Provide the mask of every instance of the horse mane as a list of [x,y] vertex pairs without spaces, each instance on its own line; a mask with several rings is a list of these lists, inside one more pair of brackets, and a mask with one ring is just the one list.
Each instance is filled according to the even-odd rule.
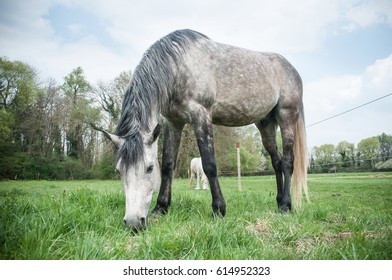
[[202,38],[209,39],[206,36],[193,30],[186,29],[173,32],[162,38],[152,45],[144,54],[141,61],[135,70],[130,84],[125,92],[122,108],[120,120],[115,133],[126,140],[117,153],[117,160],[122,159],[121,163],[127,167],[130,165],[135,165],[143,156],[143,139],[140,131],[149,132],[154,128],[149,127],[152,114],[154,109],[157,109],[156,115],[163,111],[170,100],[170,91],[174,82],[176,69],[182,60],[183,55],[192,43]]

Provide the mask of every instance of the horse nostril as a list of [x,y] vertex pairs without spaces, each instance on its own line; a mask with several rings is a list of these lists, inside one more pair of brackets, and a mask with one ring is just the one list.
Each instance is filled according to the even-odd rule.
[[132,231],[137,232],[145,229],[147,225],[147,218],[145,217],[143,217],[138,219],[138,222],[127,221],[126,219],[123,219],[123,222],[126,227],[132,227]]

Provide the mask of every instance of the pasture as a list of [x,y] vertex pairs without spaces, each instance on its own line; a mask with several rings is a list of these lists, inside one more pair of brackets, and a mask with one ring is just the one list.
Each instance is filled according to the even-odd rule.
[[[125,200],[120,181],[10,181],[0,182],[0,259],[281,259],[392,259],[392,173],[364,173],[360,174],[309,175],[309,188],[311,204],[303,203],[303,210],[297,213],[283,214],[277,210],[275,176],[242,177],[242,193],[237,190],[237,178],[220,177],[221,187],[227,203],[227,216],[223,219],[213,219],[211,215],[211,196],[209,191],[199,191],[189,188],[187,179],[176,179],[173,183],[172,207],[167,215],[150,219],[148,229],[133,236],[122,224],[125,208]],[[151,207],[155,206],[155,195]]]

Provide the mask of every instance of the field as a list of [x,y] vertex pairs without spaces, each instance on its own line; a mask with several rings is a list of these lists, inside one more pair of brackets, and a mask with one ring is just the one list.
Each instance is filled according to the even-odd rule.
[[361,259],[392,259],[392,173],[365,173],[361,174],[330,174],[309,176],[310,204],[304,203],[303,210],[297,213],[283,214],[277,211],[276,201],[275,178],[271,176],[242,178],[242,192],[238,192],[236,185],[238,179],[224,177],[220,179],[227,204],[227,214],[225,218],[213,219],[211,215],[211,194],[207,191],[196,191],[188,187],[187,180],[175,180],[173,186],[172,207],[167,215],[150,220],[148,230],[134,235],[121,224],[125,208],[125,200],[120,181],[12,181],[0,182],[0,259]]

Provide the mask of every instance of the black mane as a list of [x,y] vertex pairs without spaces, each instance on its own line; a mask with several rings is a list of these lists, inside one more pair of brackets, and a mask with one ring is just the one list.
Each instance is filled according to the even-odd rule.
[[145,132],[149,132],[154,128],[149,127],[149,121],[152,116],[152,110],[156,105],[158,115],[164,109],[170,100],[170,90],[175,78],[175,69],[182,60],[182,56],[190,45],[201,38],[208,38],[204,35],[192,30],[185,29],[176,31],[167,35],[155,43],[147,50],[138,66],[136,68],[131,82],[125,93],[122,108],[120,120],[115,134],[127,140],[117,154],[117,160],[121,159],[123,165],[127,166],[136,164],[143,156],[143,141],[141,131]]

